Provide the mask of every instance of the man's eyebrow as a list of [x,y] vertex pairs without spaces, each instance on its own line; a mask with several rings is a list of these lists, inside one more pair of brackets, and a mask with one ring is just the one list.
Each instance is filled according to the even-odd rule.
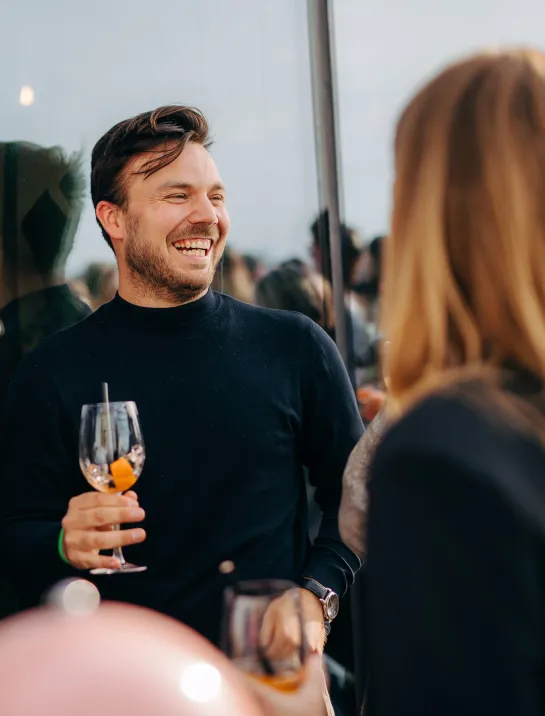
[[[158,187],[157,191],[161,192],[171,190],[184,190],[193,189],[195,186],[189,183],[171,182],[167,182]],[[221,183],[215,183],[208,191],[220,191],[225,192],[225,186]]]
[[191,184],[187,183],[171,182],[167,182],[158,187],[158,191],[177,190],[182,190],[194,188]]

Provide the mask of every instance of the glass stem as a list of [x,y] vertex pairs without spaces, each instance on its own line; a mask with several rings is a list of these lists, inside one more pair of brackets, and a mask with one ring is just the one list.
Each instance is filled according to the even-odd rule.
[[[119,561],[122,567],[126,562],[123,555],[122,550],[120,546],[118,546],[113,548],[113,557],[119,560]],[[120,531],[120,526],[118,523],[117,525],[113,525],[112,528],[115,531]]]

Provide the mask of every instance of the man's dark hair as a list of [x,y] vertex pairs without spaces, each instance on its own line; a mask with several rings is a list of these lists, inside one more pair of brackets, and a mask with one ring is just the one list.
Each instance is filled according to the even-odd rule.
[[[64,269],[69,254],[73,246],[75,236],[84,205],[85,185],[81,153],[67,154],[59,147],[47,148],[27,142],[1,142],[0,147],[0,169],[4,179],[0,205],[2,220],[0,230],[5,265],[11,276],[15,276],[17,271],[31,271],[47,278]],[[26,244],[26,251],[22,245],[23,240]],[[29,259],[30,265],[22,264]]]
[[[342,223],[340,227],[343,280],[346,290],[351,287],[355,267],[362,250],[362,245],[355,230]],[[329,269],[330,252],[329,247],[329,211],[326,209],[317,217],[311,226],[311,230],[314,246],[318,248],[322,251],[322,263],[327,264],[319,269],[327,273]]]
[[[188,142],[195,142],[207,149],[212,145],[207,121],[199,109],[171,104],[118,123],[102,136],[93,148],[91,164],[91,195],[95,209],[99,202],[107,201],[122,207],[126,205],[126,182],[125,169],[135,156],[148,153],[149,158],[135,174],[143,175],[147,178],[176,160],[180,155]],[[110,236],[99,223],[106,242],[113,248]]]

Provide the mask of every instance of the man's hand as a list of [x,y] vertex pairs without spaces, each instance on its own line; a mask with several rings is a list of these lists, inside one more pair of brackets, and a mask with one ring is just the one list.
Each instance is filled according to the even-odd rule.
[[144,510],[139,507],[136,493],[130,491],[123,496],[96,492],[88,492],[71,499],[68,510],[62,521],[64,532],[63,552],[66,558],[77,569],[116,568],[120,566],[119,561],[113,557],[100,555],[100,550],[110,550],[116,547],[139,543],[145,540],[146,534],[143,529],[136,529],[113,531],[112,525],[141,522],[145,516]]
[[[262,644],[267,658],[274,660],[286,660],[298,652],[301,646],[301,630],[293,592],[289,591],[273,601],[270,605],[264,618],[261,635]],[[322,604],[316,596],[306,589],[296,589],[300,600],[305,636],[311,652],[323,653],[325,641],[325,629]]]
[[299,589],[300,597],[307,641],[312,652],[316,652],[322,654],[324,649],[326,638],[323,606],[318,597],[307,589]]

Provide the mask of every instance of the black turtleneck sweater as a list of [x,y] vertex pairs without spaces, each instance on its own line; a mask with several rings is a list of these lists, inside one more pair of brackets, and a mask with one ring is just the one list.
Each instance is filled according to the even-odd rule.
[[[351,386],[335,345],[318,326],[301,315],[257,308],[209,291],[202,300],[166,310],[137,307],[118,297],[81,323],[43,342],[24,359],[13,380],[5,414],[1,487],[3,502],[0,525],[4,559],[31,605],[50,585],[70,572],[57,553],[60,524],[71,497],[90,489],[78,467],[78,430],[82,404],[101,402],[101,382],[108,381],[111,401],[134,400],[138,406],[146,448],[146,464],[135,488],[146,514],[147,541],[125,550],[128,560],[149,566],[146,573],[94,578],[104,598],[132,602],[169,614],[218,641],[223,588],[236,579],[283,578],[299,581],[309,575],[343,595],[360,563],[339,538],[337,522],[343,468],[363,429]],[[313,548],[309,545],[303,466],[307,466],[324,519]],[[234,562],[236,571],[226,576],[218,567],[227,560]]]

